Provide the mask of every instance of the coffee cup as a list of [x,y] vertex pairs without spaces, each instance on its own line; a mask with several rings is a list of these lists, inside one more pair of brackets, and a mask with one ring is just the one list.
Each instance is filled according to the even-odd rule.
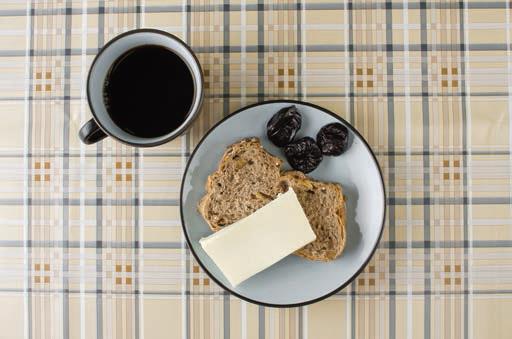
[[110,41],[103,47],[94,60],[90,69],[87,81],[87,97],[93,118],[84,124],[79,132],[80,139],[86,144],[93,144],[109,136],[129,145],[139,147],[157,146],[172,140],[187,130],[199,113],[203,98],[203,74],[197,58],[189,46],[177,37],[169,33],[152,29],[138,29],[121,34]]

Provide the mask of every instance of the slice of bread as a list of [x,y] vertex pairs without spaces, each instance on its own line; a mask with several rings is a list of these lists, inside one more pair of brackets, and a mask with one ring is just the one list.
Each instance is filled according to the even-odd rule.
[[316,240],[295,252],[296,255],[312,260],[327,261],[333,260],[340,255],[345,246],[346,235],[345,222],[345,204],[341,186],[334,183],[325,183],[313,180],[297,170],[281,173],[282,160],[268,153],[262,146],[258,138],[251,138],[242,140],[228,147],[223,156],[216,171],[209,176],[206,185],[206,193],[199,203],[198,209],[213,231],[217,231],[249,215],[292,187],[294,190],[317,237]]
[[344,248],[346,239],[345,216],[345,204],[341,186],[334,183],[326,183],[313,180],[309,178],[301,172],[297,171],[289,171],[282,174],[280,185],[282,190],[286,191],[289,186],[293,188],[317,237],[316,240],[295,252],[295,254],[311,260],[328,261],[333,260],[340,255]]
[[209,176],[206,185],[206,193],[198,205],[198,209],[213,231],[218,231],[223,227],[231,224],[251,214],[275,198],[280,192],[279,182],[282,160],[268,153],[262,146],[258,138],[248,138],[240,141],[228,147],[223,156],[216,171]]

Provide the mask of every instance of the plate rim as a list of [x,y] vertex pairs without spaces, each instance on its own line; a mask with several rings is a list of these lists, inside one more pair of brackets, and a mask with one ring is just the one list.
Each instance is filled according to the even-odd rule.
[[[343,289],[355,280],[355,279],[366,267],[373,256],[381,240],[385,224],[387,201],[386,188],[383,177],[382,170],[372,149],[366,140],[353,125],[340,116],[325,108],[312,103],[298,100],[286,99],[279,99],[277,100],[267,100],[244,106],[236,110],[224,117],[210,128],[199,141],[190,155],[183,173],[180,188],[180,212],[181,226],[189,249],[200,266],[209,277],[227,292],[241,299],[260,306],[280,308],[297,307],[309,305],[325,299]],[[328,293],[316,298],[296,303],[280,304],[267,303],[244,296],[236,292],[219,281],[204,265],[194,250],[185,225],[183,206],[183,195],[185,179],[192,161],[196,152],[210,134],[220,125],[227,120],[242,112],[255,107],[274,103],[285,103],[302,105],[312,107],[330,115],[344,124],[355,134],[361,139],[367,148],[377,168],[380,177],[383,195],[383,214],[379,234],[371,251],[359,269],[347,280],[342,284]]]

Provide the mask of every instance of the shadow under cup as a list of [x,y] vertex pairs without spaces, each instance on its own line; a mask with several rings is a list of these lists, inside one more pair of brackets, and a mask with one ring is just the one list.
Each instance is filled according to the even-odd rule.
[[168,142],[183,133],[198,115],[203,97],[203,76],[199,62],[189,46],[173,35],[162,31],[150,29],[141,29],[124,33],[111,40],[97,55],[90,69],[87,84],[87,95],[93,118],[83,125],[78,135],[84,144],[93,144],[109,136],[131,146],[142,147],[156,146]]

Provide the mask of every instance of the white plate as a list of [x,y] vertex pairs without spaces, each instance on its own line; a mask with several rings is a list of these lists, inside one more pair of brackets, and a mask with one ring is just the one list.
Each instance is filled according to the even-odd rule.
[[[376,249],[381,236],[384,224],[386,199],[383,181],[379,166],[373,153],[364,139],[350,124],[326,109],[304,102],[282,100],[260,103],[246,107],[228,116],[212,128],[202,139],[190,157],[182,183],[180,205],[182,224],[190,249],[205,272],[224,289],[245,300],[267,306],[298,306],[318,301],[340,290],[352,281],[368,262]],[[339,258],[329,263],[311,261],[291,255],[235,287],[231,286],[227,280],[199,244],[200,239],[213,233],[196,209],[200,199],[205,193],[205,183],[209,174],[215,171],[226,147],[244,138],[254,136],[259,137],[265,149],[271,153],[283,159],[285,168],[289,168],[282,150],[272,144],[266,137],[266,123],[280,109],[294,104],[302,115],[302,127],[296,137],[310,136],[315,138],[319,129],[326,124],[333,122],[340,122],[349,128],[351,144],[349,149],[340,156],[334,157],[326,156],[318,168],[309,174],[313,179],[340,183],[346,196],[347,224],[347,237],[345,250]]]

